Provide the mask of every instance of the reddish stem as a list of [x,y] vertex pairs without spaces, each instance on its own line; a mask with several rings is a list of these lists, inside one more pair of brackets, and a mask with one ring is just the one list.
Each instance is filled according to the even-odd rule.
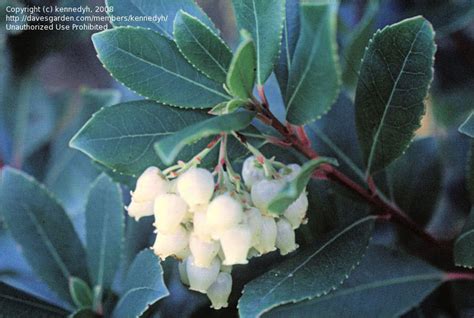
[[444,279],[446,281],[466,280],[473,280],[474,282],[474,274],[470,273],[462,272],[450,272],[445,274]]

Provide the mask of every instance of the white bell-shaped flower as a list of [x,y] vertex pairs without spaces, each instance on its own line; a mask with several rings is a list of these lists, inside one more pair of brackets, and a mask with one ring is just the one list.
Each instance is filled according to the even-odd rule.
[[249,250],[251,246],[251,242],[252,236],[251,231],[248,225],[238,225],[224,231],[221,235],[220,240],[221,244],[225,257],[223,264],[227,265],[242,264],[248,264],[247,255]]
[[275,250],[276,248],[275,246],[277,234],[277,227],[274,218],[267,216],[262,216],[262,225],[261,229],[260,242],[254,247],[259,253],[264,254]]
[[215,197],[209,205],[207,211],[207,223],[211,230],[212,238],[215,239],[219,239],[221,233],[230,228],[237,225],[242,221],[244,216],[243,212],[243,208],[241,204],[227,193]]
[[264,179],[255,183],[251,190],[251,198],[254,206],[261,210],[262,212],[266,213],[268,205],[276,196],[285,185],[285,180],[268,180]]
[[163,194],[167,192],[169,188],[169,183],[162,175],[160,170],[156,167],[153,166],[146,169],[137,180],[136,187],[132,194],[133,199],[138,202],[153,201],[158,195]]
[[203,209],[195,210],[194,214],[193,215],[193,233],[201,240],[205,241],[209,241],[212,239],[211,236],[211,229],[208,223],[207,218],[207,213],[206,211],[207,209],[204,205],[204,211]]
[[200,267],[194,264],[194,256],[189,256],[186,262],[186,270],[191,290],[197,291],[202,293],[206,293],[207,289],[215,282],[220,270],[220,262],[218,258],[214,258],[209,267]]
[[285,168],[280,169],[279,172],[283,177],[286,181],[291,181],[296,178],[296,177],[301,170],[301,166],[293,163],[294,164],[289,164],[286,166],[286,170]]
[[190,250],[189,245],[174,254],[175,258],[179,260],[184,260],[191,255],[191,251]]
[[194,265],[201,267],[210,267],[211,263],[218,253],[220,246],[219,242],[215,241],[206,241],[202,240],[196,235],[191,235],[189,244],[191,252],[194,258]]
[[207,204],[210,200],[214,191],[214,179],[211,173],[207,170],[200,168],[192,168],[177,178],[177,189],[179,194],[186,202],[190,207],[195,205],[202,204]]
[[294,229],[298,228],[304,220],[308,209],[308,201],[307,194],[304,192],[286,209],[284,213],[284,217],[289,221]]
[[212,304],[211,307],[217,310],[222,308],[226,308],[228,305],[228,299],[230,295],[232,288],[232,278],[230,274],[225,272],[219,273],[215,282],[211,285],[207,291],[207,295],[210,300]]
[[167,193],[159,196],[155,199],[154,208],[155,222],[155,226],[159,233],[163,233],[168,234],[174,233],[180,226],[180,224],[184,219],[187,213],[188,207],[185,201],[181,197],[176,194]]
[[265,173],[263,167],[259,164],[254,156],[251,156],[246,159],[243,164],[242,171],[242,177],[246,186],[250,188],[257,182],[264,179],[265,177]]
[[277,231],[276,246],[280,251],[280,255],[285,255],[295,250],[299,247],[295,242],[295,233],[293,229],[291,224],[284,218],[280,218],[277,223]]
[[252,235],[251,246],[255,246],[259,244],[261,234],[262,220],[262,214],[257,208],[253,207],[244,212],[246,218],[246,222],[248,225],[250,229]]
[[185,260],[178,262],[178,270],[180,278],[181,281],[184,285],[189,286],[189,280],[187,275],[186,266],[186,261],[188,260]]
[[181,226],[179,226],[175,233],[171,234],[158,233],[154,244],[152,248],[155,254],[163,260],[167,257],[173,255],[178,255],[185,250],[188,246],[189,240],[189,236],[186,230]]
[[129,205],[126,209],[130,217],[132,217],[137,221],[142,217],[149,216],[153,215],[153,208],[154,202],[153,200],[149,201],[138,202],[132,198],[132,199]]

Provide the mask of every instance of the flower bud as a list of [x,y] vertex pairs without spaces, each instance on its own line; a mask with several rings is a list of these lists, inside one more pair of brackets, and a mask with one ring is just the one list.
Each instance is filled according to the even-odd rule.
[[242,171],[242,177],[246,186],[250,188],[257,182],[264,179],[265,175],[263,167],[259,165],[255,157],[251,156],[246,159],[243,164]]
[[177,178],[177,189],[179,194],[186,202],[190,207],[199,204],[207,204],[210,200],[214,191],[214,179],[211,173],[205,169],[199,168],[192,168]]
[[298,174],[301,170],[301,166],[297,164],[289,164],[286,166],[286,170],[285,168],[280,169],[279,172],[283,177],[285,181],[291,181],[295,179]]
[[285,255],[297,249],[298,245],[295,242],[295,233],[291,224],[284,218],[280,218],[276,224],[277,226],[277,231],[276,246],[280,251],[280,255]]
[[211,263],[216,256],[220,248],[219,242],[213,241],[204,241],[199,239],[197,235],[191,235],[190,240],[190,244],[189,242],[191,252],[194,258],[194,262],[196,266],[203,267],[210,267]]
[[248,264],[247,255],[249,250],[251,246],[251,242],[252,236],[250,229],[247,225],[238,225],[229,229],[222,233],[220,240],[223,251],[225,256],[225,260],[223,262],[224,265],[244,264]]
[[260,241],[255,248],[262,254],[264,254],[275,250],[276,248],[275,246],[277,234],[277,228],[275,220],[271,217],[267,216],[262,216],[262,225],[261,230]]
[[154,208],[155,222],[155,226],[160,233],[168,234],[173,233],[180,227],[180,223],[183,221],[188,209],[186,202],[179,196],[175,194],[166,193],[159,196],[155,199]]
[[211,236],[211,229],[209,225],[208,226],[207,216],[206,209],[202,210],[197,210],[194,212],[193,219],[193,233],[201,240],[205,241],[209,241],[212,239]]
[[187,231],[180,225],[175,233],[171,234],[158,233],[155,242],[153,246],[154,253],[158,256],[163,260],[170,255],[174,255],[178,254],[187,248],[189,239]]
[[129,216],[135,218],[136,222],[137,221],[142,217],[149,216],[153,215],[153,206],[154,202],[153,200],[149,201],[138,202],[136,201],[132,198],[132,199],[129,205],[126,209],[128,212]]
[[169,183],[166,179],[162,177],[161,172],[157,167],[148,167],[137,180],[135,191],[134,190],[132,194],[134,200],[138,202],[149,201],[153,201],[158,195],[163,194],[167,192],[169,188]]
[[190,285],[190,289],[196,291],[203,293],[206,293],[207,289],[214,283],[219,273],[220,266],[220,262],[218,258],[214,258],[209,267],[200,267],[195,265],[193,256],[189,256],[186,262],[186,270]]
[[251,242],[251,246],[255,246],[259,243],[261,234],[262,220],[262,216],[260,211],[256,208],[252,207],[244,212],[246,217],[246,221],[249,226],[252,236]]
[[255,183],[251,190],[251,196],[253,204],[259,209],[266,214],[268,205],[276,196],[284,186],[285,184],[283,180],[268,180],[264,179]]
[[219,273],[215,282],[211,285],[207,291],[207,295],[213,305],[211,307],[217,310],[222,308],[226,308],[228,305],[228,299],[230,295],[232,288],[232,278],[230,274],[225,272]]
[[211,230],[212,237],[215,239],[218,239],[221,233],[226,230],[238,224],[242,221],[243,217],[243,210],[242,206],[238,201],[234,199],[227,193],[215,197],[210,204],[207,210],[207,223]]
[[284,217],[291,223],[293,230],[299,227],[303,221],[306,215],[308,208],[308,201],[307,194],[304,192],[286,209],[284,213]]
[[184,285],[189,286],[189,281],[186,270],[186,260],[178,262],[178,270],[180,278],[181,281]]

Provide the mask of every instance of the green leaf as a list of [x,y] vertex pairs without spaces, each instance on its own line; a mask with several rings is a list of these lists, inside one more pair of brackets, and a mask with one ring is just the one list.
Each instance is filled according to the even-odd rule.
[[291,64],[298,38],[300,29],[300,22],[299,18],[300,14],[299,10],[300,6],[300,0],[287,0],[285,5],[286,17],[284,23],[282,41],[280,50],[280,54],[278,62],[275,66],[275,74],[283,97],[285,100],[288,80],[288,75],[291,70]]
[[355,104],[358,135],[365,159],[368,174],[383,169],[404,152],[413,138],[415,130],[420,127],[421,117],[424,113],[424,102],[432,77],[433,58],[435,50],[432,27],[423,17],[414,17],[386,27],[375,34],[365,52],[356,91]]
[[169,295],[169,293],[164,283],[162,268],[158,258],[148,249],[143,251],[136,257],[129,270],[125,279],[121,296],[112,314],[113,318],[139,317],[147,310],[149,306],[161,299]]
[[110,289],[121,259],[122,244],[124,233],[124,216],[123,209],[122,192],[119,186],[112,181],[107,175],[101,174],[90,187],[86,209],[86,235],[87,249],[86,247],[89,273],[93,286],[99,286],[106,290]]
[[443,273],[429,264],[412,256],[380,246],[371,246],[360,264],[342,286],[326,295],[311,300],[284,306],[270,312],[268,317],[287,317],[291,316],[300,317],[355,318],[370,317],[399,317],[420,303],[443,282]]
[[256,59],[254,43],[250,37],[244,37],[244,39],[237,49],[231,62],[227,76],[226,83],[228,88],[234,97],[245,99],[251,98],[255,81]]
[[283,213],[287,209],[289,205],[296,200],[305,189],[312,176],[313,172],[319,167],[323,164],[329,164],[337,165],[337,161],[333,159],[329,158],[319,157],[319,158],[308,161],[301,167],[301,170],[295,178],[291,182],[287,182],[285,186],[279,193],[268,205],[268,210],[272,213],[279,215]]
[[102,317],[92,310],[87,308],[83,308],[76,311],[67,317],[70,318],[97,318]]
[[82,308],[86,307],[88,308],[92,307],[93,303],[93,297],[92,292],[89,286],[82,280],[76,277],[71,277],[69,280],[69,287],[71,296],[73,301],[77,308]]
[[321,241],[302,251],[246,285],[239,301],[239,312],[241,317],[257,317],[273,308],[283,304],[305,300],[320,296],[327,293],[342,283],[347,277],[360,260],[366,249],[373,227],[375,216],[370,216],[361,219],[334,233],[327,240]]
[[25,293],[0,282],[0,303],[1,311],[0,316],[5,317],[24,317],[47,318],[65,317],[66,313],[64,310],[47,303]]
[[355,90],[362,58],[366,47],[371,37],[372,37],[379,8],[379,0],[370,0],[367,4],[363,17],[354,30],[349,36],[347,43],[342,54],[344,57],[342,62],[343,66],[342,79],[344,85],[352,91]]
[[437,123],[446,128],[455,127],[459,127],[472,111],[472,106],[471,102],[474,98],[474,92],[469,84],[450,90],[435,91],[431,94],[432,104],[432,112]]
[[291,123],[297,125],[305,124],[315,120],[328,111],[338,95],[340,84],[340,73],[337,55],[336,32],[337,11],[338,3],[333,0],[314,2],[306,1],[301,3],[300,9],[301,29],[291,65],[286,95],[287,120]]
[[45,188],[31,177],[17,170],[7,167],[3,169],[0,191],[0,211],[13,237],[21,247],[23,254],[32,268],[43,281],[64,300],[70,301],[68,282],[72,275],[87,281],[87,268],[84,248],[63,208]]
[[418,223],[424,225],[429,221],[434,212],[438,196],[440,192],[442,184],[442,166],[436,141],[433,137],[415,140],[404,155],[396,160],[388,169],[388,179],[391,185],[391,190],[394,200],[400,208],[404,211],[414,220]]
[[232,57],[232,52],[222,39],[209,28],[195,17],[181,10],[180,9],[174,21],[174,31],[175,41],[180,51],[189,62],[203,73],[210,78],[222,83],[225,82],[227,73]]
[[207,15],[203,11],[193,0],[156,0],[152,1],[140,0],[106,0],[107,5],[113,8],[113,12],[109,12],[109,15],[116,18],[132,16],[141,17],[159,17],[163,16],[163,20],[159,22],[157,21],[134,21],[122,19],[116,19],[111,23],[115,26],[129,26],[147,28],[158,32],[172,39],[173,27],[173,20],[179,10],[183,10],[196,17],[205,24],[211,28],[215,29],[214,25]]
[[460,132],[472,138],[474,138],[474,112],[472,112],[469,116],[459,128],[459,132]]
[[244,29],[250,32],[255,43],[257,64],[256,67],[256,80],[259,85],[263,85],[266,80],[270,75],[277,58],[280,46],[284,19],[285,19],[285,2],[282,0],[232,0],[237,22],[237,25],[240,30]]
[[182,55],[174,42],[154,31],[140,28],[122,27],[93,34],[92,39],[98,53],[98,57],[115,78],[131,89],[143,96],[166,104],[188,108],[210,108],[219,103],[229,99],[222,87],[219,83],[212,81],[190,65]]
[[[165,136],[172,135],[184,128],[210,118],[206,113],[200,111],[171,108],[152,101],[134,101],[103,108],[92,117],[72,139],[70,143],[71,147],[78,149],[87,154],[91,158],[108,167],[129,175],[138,175],[151,165],[156,165],[162,168],[166,167],[159,159],[153,149],[153,144]],[[182,152],[182,160],[190,159],[193,155],[206,146],[208,142],[204,142],[190,145]]]
[[470,268],[474,268],[474,207],[473,207],[461,233],[455,242],[454,249],[454,256],[456,265],[465,267]]
[[222,115],[232,113],[238,109],[246,104],[246,101],[245,101],[238,99],[233,99],[228,102],[224,102],[217,105],[209,111],[209,114],[216,115]]
[[218,116],[208,119],[187,127],[173,134],[162,139],[155,143],[155,150],[163,162],[168,165],[172,164],[177,156],[187,145],[192,144],[204,138],[222,133],[226,133],[243,129],[249,126],[256,113],[245,111],[230,114]]

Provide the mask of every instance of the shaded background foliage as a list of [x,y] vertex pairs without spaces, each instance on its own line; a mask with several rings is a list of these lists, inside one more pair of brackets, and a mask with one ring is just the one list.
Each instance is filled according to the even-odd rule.
[[[126,186],[134,184],[133,177],[119,175],[97,163],[93,163],[83,154],[67,148],[67,141],[99,107],[139,98],[111,78],[98,60],[88,32],[26,32],[19,34],[8,34],[0,29],[0,166],[9,165],[22,169],[47,185],[63,203],[81,239],[86,240],[84,231],[86,199],[83,189],[103,171]],[[418,223],[445,240],[453,240],[463,227],[472,203],[469,198],[465,174],[469,138],[457,132],[457,128],[474,108],[474,3],[470,1],[418,1],[387,0],[381,2],[368,29],[370,36],[376,29],[420,13],[433,23],[436,34],[435,78],[428,101],[427,114],[417,136],[428,138],[416,141],[402,157],[383,174],[376,177],[382,181],[393,180],[393,189],[386,189]],[[0,218],[0,280],[58,306],[66,306],[34,275]],[[314,146],[324,155],[334,155],[334,149],[323,141],[325,133],[351,156],[357,164],[363,160],[357,147],[355,127],[341,127],[344,118],[354,118],[351,102],[341,93],[332,110],[316,124],[311,124],[308,130]],[[180,316],[206,316],[214,317],[236,315],[235,306],[219,311],[209,310],[204,296],[190,292],[180,283],[174,260],[167,260],[164,264],[166,284],[171,295],[153,306],[153,310],[148,315],[176,316],[176,308],[184,308]],[[453,316],[471,317],[474,313],[473,282],[446,283],[408,313],[406,317],[433,316]],[[344,217],[344,211],[338,208],[343,200],[334,187],[324,182],[312,182],[310,186],[312,213],[308,227],[299,234],[299,240],[306,240],[308,236],[329,233]],[[351,42],[351,30],[363,19],[367,0],[342,1],[338,21],[338,39],[341,64],[347,63],[346,49]],[[223,38],[235,48],[238,38],[230,1],[214,0],[197,1],[222,32]],[[151,244],[151,238],[142,233],[151,233],[151,221],[143,220],[137,223],[128,217],[125,228],[124,268],[128,267],[137,253]],[[231,303],[235,305],[244,284],[265,272],[268,266],[282,261],[282,257],[272,255],[265,257],[253,266],[236,268]],[[413,238],[390,226],[378,226],[374,242],[412,249]],[[63,2],[52,0],[46,1],[30,0],[25,5],[54,4]],[[279,91],[274,78],[269,81],[267,92]],[[283,106],[279,96],[269,95],[270,102]],[[407,192],[403,180],[407,178],[413,180]],[[428,258],[436,259],[437,254],[426,251]],[[353,171],[342,165],[340,169],[354,175]],[[55,313],[62,314],[61,309],[55,308]],[[407,162],[411,163],[409,170],[405,169]],[[123,200],[128,203],[126,191]],[[333,312],[328,301],[328,311]],[[102,4],[99,0],[90,3]]]

